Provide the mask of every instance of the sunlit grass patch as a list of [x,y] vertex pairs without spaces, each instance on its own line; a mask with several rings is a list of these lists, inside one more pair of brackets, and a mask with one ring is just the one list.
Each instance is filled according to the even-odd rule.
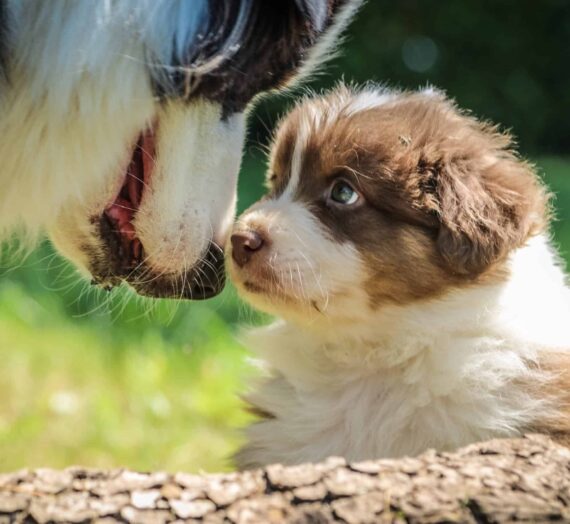
[[7,470],[29,465],[62,467],[74,463],[101,466],[127,465],[141,469],[158,469],[217,470],[227,467],[225,459],[234,449],[239,439],[237,430],[246,420],[237,397],[251,373],[246,363],[244,350],[235,342],[230,326],[211,310],[197,308],[195,320],[206,335],[190,337],[187,343],[166,340],[158,329],[148,328],[131,337],[87,323],[74,323],[73,319],[47,311],[16,285],[4,283],[1,288],[0,319],[0,394],[3,401],[0,410],[0,469]]

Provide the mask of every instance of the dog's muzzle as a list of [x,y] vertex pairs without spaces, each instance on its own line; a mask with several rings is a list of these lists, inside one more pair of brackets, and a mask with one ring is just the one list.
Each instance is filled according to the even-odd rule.
[[195,300],[202,300],[211,298],[217,295],[224,289],[225,283],[224,251],[213,242],[194,267],[179,274],[157,274],[145,262],[144,247],[140,247],[136,258],[124,252],[124,247],[112,224],[104,214],[99,223],[100,235],[104,242],[104,255],[92,260],[90,270],[93,277],[92,284],[97,285],[108,291],[126,281],[139,295],[155,298],[173,298]]
[[[125,281],[140,295],[156,298],[174,298],[196,300],[208,299],[220,293],[225,286],[224,257],[222,248],[212,242],[193,267],[186,268],[181,265],[180,271],[176,273],[159,271],[149,265],[144,246],[137,234],[134,222],[146,188],[149,184],[154,165],[155,153],[154,134],[152,130],[143,132],[134,146],[131,160],[124,177],[124,181],[120,190],[101,215],[91,218],[100,240],[101,249],[90,255],[89,266],[93,284],[109,290]],[[172,257],[177,257],[176,253],[172,253]]]

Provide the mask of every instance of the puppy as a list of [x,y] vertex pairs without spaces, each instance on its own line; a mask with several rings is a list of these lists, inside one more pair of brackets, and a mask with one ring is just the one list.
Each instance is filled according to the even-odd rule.
[[515,154],[511,137],[461,111],[439,91],[397,92],[371,87],[358,90],[341,86],[326,96],[303,100],[280,124],[272,148],[268,178],[269,195],[248,209],[234,226],[228,258],[229,271],[242,297],[258,308],[282,318],[271,325],[253,332],[248,342],[266,364],[270,376],[248,400],[262,419],[247,429],[248,442],[236,457],[241,469],[275,462],[294,464],[336,455],[355,460],[413,455],[429,448],[447,450],[492,437],[513,437],[529,431],[547,432],[564,442],[570,436],[570,295],[560,263],[548,237],[549,195],[531,166]]

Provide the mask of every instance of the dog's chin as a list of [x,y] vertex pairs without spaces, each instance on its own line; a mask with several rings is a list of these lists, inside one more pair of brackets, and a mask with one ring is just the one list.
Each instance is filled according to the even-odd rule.
[[92,277],[92,283],[109,290],[125,282],[140,295],[153,298],[173,298],[193,300],[202,300],[211,298],[219,294],[223,289],[225,284],[224,259],[222,250],[215,243],[210,243],[196,262],[188,267],[184,267],[178,272],[168,272],[152,266],[149,262],[143,259],[132,268],[123,266],[120,260],[114,261],[113,254],[109,249],[109,244],[105,245],[99,256],[91,256],[89,266],[89,272]]
[[103,214],[98,221],[86,223],[81,227],[78,220],[70,227],[66,227],[63,221],[58,224],[60,226],[51,231],[51,239],[58,251],[71,261],[93,284],[108,291],[125,284],[129,286],[138,294],[146,297],[197,300],[212,298],[223,290],[225,283],[224,258],[222,249],[212,242],[206,242],[200,257],[193,264],[183,267],[177,272],[153,266],[144,254],[141,247],[141,260],[131,265],[125,264],[125,259],[121,251],[122,245],[120,237],[112,230],[113,226]]

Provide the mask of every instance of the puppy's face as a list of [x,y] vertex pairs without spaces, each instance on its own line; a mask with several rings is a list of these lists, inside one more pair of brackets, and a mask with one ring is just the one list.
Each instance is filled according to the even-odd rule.
[[509,138],[461,113],[439,93],[427,92],[404,94],[373,90],[355,92],[341,87],[324,98],[306,100],[286,117],[277,131],[270,162],[267,197],[248,210],[236,223],[231,239],[229,270],[243,296],[259,308],[301,321],[318,318],[354,320],[385,304],[406,304],[435,297],[454,288],[504,278],[507,254],[544,226],[546,196],[533,171],[510,152]]

